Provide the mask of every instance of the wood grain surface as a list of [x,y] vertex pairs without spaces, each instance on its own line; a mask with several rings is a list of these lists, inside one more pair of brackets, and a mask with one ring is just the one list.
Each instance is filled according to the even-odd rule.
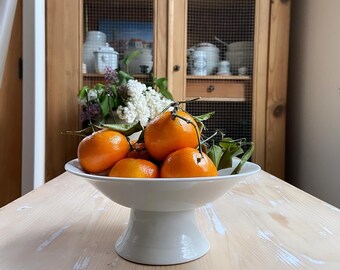
[[268,86],[266,130],[266,161],[265,170],[273,174],[282,179],[285,177],[285,137],[286,115],[287,88],[288,68],[289,38],[291,1],[273,1],[271,7],[270,36],[269,43]]
[[[0,166],[1,170],[0,177],[0,207],[12,201],[21,196],[21,174],[22,136],[22,79],[19,78],[19,59],[22,58],[22,1],[18,0],[14,21],[4,73],[2,85],[0,85],[0,132],[1,136],[0,145]],[[0,42],[3,41],[1,36]]]
[[210,242],[211,248],[207,254],[198,260],[185,264],[170,266],[150,266],[134,264],[119,257],[115,252],[113,247],[115,242],[127,225],[130,210],[112,202],[81,178],[65,173],[32,192],[0,209],[0,269],[158,269],[187,270],[210,269],[340,269],[340,210],[308,194],[265,172],[261,171],[255,175],[248,177],[236,185],[220,199],[197,209],[197,216],[200,229]]
[[48,181],[63,172],[64,164],[69,160],[76,156],[77,146],[80,139],[76,136],[69,136],[61,134],[65,131],[81,129],[77,96],[82,80],[81,66],[82,44],[82,30],[80,27],[80,21],[82,17],[80,12],[82,1],[51,0],[46,2],[46,89],[46,180]]

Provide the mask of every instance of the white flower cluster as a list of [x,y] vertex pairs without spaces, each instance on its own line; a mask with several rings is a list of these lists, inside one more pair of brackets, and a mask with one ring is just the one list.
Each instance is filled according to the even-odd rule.
[[128,98],[126,102],[126,106],[119,106],[117,109],[117,113],[120,118],[128,123],[135,123],[139,121],[142,126],[145,127],[150,119],[154,118],[158,114],[162,112],[172,101],[163,97],[163,96],[151,87],[146,87],[146,85],[136,80],[129,80],[127,84],[128,92]]

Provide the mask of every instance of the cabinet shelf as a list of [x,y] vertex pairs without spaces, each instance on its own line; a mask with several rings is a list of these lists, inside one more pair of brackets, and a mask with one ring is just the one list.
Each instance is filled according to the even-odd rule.
[[[85,78],[104,78],[105,75],[104,74],[94,73],[84,73],[83,76]],[[138,79],[147,79],[151,76],[148,74],[136,74],[132,76],[135,78]]]
[[246,76],[230,75],[217,75],[201,76],[187,75],[187,80],[250,80],[251,78],[250,76]]
[[[201,76],[187,75],[187,80],[232,80],[230,81],[235,80],[246,81],[251,79],[251,77],[249,76],[226,75],[222,76],[221,75],[217,75]],[[104,74],[94,73],[84,73],[83,76],[85,78],[104,78]],[[148,74],[134,74],[133,77],[137,79],[146,79],[150,77],[150,75]]]
[[[195,102],[203,102],[207,101],[218,102],[245,102],[246,100],[246,98],[244,97],[238,97],[240,98],[234,97],[200,97],[200,99]],[[196,96],[187,96],[186,99],[189,100],[196,98],[198,97]]]
[[[94,73],[84,73],[83,76],[83,85],[93,85],[97,83],[105,83],[105,76],[104,74]],[[137,74],[133,75],[133,77],[138,80],[145,83],[148,82],[152,81],[152,79],[151,75],[147,74]]]

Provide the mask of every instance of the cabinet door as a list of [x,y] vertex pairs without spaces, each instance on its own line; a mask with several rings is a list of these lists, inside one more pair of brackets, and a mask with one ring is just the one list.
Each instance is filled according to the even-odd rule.
[[79,36],[81,35],[79,26],[81,15],[81,0],[77,1],[61,0],[50,0],[46,2],[46,158],[46,182],[64,172],[64,164],[68,161],[76,157],[77,151],[78,137],[63,135],[62,132],[68,130],[75,130],[79,129],[78,105],[77,94],[80,86],[81,76],[80,44]]
[[[151,78],[151,75],[162,76],[166,76],[166,49],[167,37],[166,33],[167,17],[167,6],[166,1],[150,0],[127,0],[105,1],[83,0],[83,40],[84,44],[91,43],[88,37],[89,31],[99,31],[105,34],[106,40],[109,46],[119,53],[118,58],[118,67],[123,70],[131,74],[136,78],[142,80],[147,80]],[[92,85],[98,82],[104,81],[104,75],[100,71],[87,68],[87,70],[83,75],[84,80],[83,85]],[[122,60],[128,55],[138,50],[142,53],[132,60],[127,68]],[[84,60],[85,64],[91,64]],[[85,57],[86,52],[83,51]]]
[[[124,51],[120,51],[120,44],[131,41],[127,46],[140,45],[140,40],[151,32],[151,37],[148,41],[152,40],[153,56],[153,74],[159,77],[167,76],[167,49],[168,37],[167,33],[168,11],[168,2],[161,0],[79,0],[75,1],[63,0],[51,0],[46,2],[46,16],[47,78],[46,89],[47,103],[46,156],[46,179],[48,180],[64,172],[64,164],[71,159],[76,157],[79,140],[77,137],[62,135],[63,131],[81,129],[79,108],[77,98],[78,91],[84,85],[93,85],[104,80],[104,75],[93,72],[83,74],[82,70],[83,54],[83,45],[88,31],[104,31],[110,45],[120,52],[120,61],[124,55]],[[141,78],[148,78],[150,74],[135,74]],[[130,31],[140,29],[135,37]],[[131,29],[131,25],[136,26]],[[112,27],[115,24],[117,28]]]
[[[222,130],[227,136],[234,138],[244,138],[255,142],[256,148],[252,160],[279,177],[284,178],[284,148],[282,148],[285,128],[283,112],[277,120],[273,114],[273,102],[280,108],[285,108],[286,80],[286,64],[288,44],[289,4],[281,1],[259,0],[169,0],[169,70],[169,85],[175,95],[176,99],[190,99],[196,97],[201,97],[200,102],[190,103],[186,106],[188,111],[196,115],[210,111],[215,111],[215,115],[206,122],[208,128],[207,135],[213,133],[217,128]],[[276,45],[278,41],[284,45],[284,49],[277,50]],[[273,83],[281,72],[284,76],[279,79],[279,85]],[[270,73],[268,63],[271,64]],[[276,71],[274,76],[271,71]],[[277,52],[281,53],[278,58]],[[279,58],[280,62],[275,61]]]
[[229,137],[236,139],[245,138],[249,141],[253,140],[254,88],[254,62],[256,51],[255,45],[256,0],[242,0],[238,1],[216,0],[211,1],[199,0],[174,0],[170,2],[169,14],[170,22],[169,35],[174,39],[169,39],[169,52],[173,53],[168,57],[173,59],[172,67],[181,66],[181,71],[173,69],[170,83],[176,98],[188,100],[200,96],[200,101],[186,104],[186,109],[194,115],[198,115],[211,111],[215,112],[214,116],[206,122],[208,129],[205,135],[210,136],[217,129],[221,130]]

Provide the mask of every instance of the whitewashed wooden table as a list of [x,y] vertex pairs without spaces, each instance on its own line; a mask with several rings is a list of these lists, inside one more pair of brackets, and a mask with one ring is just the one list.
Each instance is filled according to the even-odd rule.
[[340,210],[276,178],[265,172],[261,171],[238,184],[220,199],[197,210],[197,215],[200,228],[211,244],[211,249],[206,255],[195,261],[184,264],[169,266],[150,266],[131,263],[119,257],[114,250],[114,243],[126,227],[129,216],[129,209],[112,202],[85,181],[68,173],[63,174],[49,182],[42,187],[24,196],[0,209],[0,269],[125,269],[177,269],[197,270],[202,269],[275,269],[340,269]]

